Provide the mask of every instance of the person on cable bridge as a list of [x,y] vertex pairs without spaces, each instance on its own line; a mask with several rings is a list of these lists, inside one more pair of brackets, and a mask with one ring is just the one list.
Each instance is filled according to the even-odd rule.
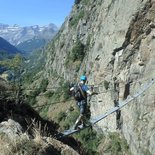
[[80,78],[80,82],[76,85],[72,85],[71,89],[70,87],[70,92],[71,90],[73,97],[74,95],[74,99],[75,99],[80,111],[80,114],[75,123],[73,127],[73,129],[78,129],[78,126],[81,125],[82,125],[82,127],[86,126],[86,116],[88,111],[87,108],[87,97],[93,95],[97,94],[98,93],[91,91],[93,90],[90,90],[86,84],[87,78],[85,75],[82,75]]

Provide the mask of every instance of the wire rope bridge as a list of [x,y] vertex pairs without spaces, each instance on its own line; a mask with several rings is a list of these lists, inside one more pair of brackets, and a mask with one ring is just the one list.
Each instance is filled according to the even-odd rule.
[[72,134],[79,132],[84,129],[89,127],[92,126],[98,122],[102,120],[111,114],[115,112],[123,107],[133,100],[139,96],[152,86],[155,82],[155,79],[152,79],[151,81],[143,85],[134,95],[130,96],[128,96],[126,100],[119,102],[119,106],[117,106],[111,109],[102,115],[98,116],[94,118],[90,119],[90,125],[86,125],[85,127],[79,126],[79,129],[73,130],[75,129],[70,128],[72,129],[66,130],[60,134],[58,138],[60,138],[71,135]]

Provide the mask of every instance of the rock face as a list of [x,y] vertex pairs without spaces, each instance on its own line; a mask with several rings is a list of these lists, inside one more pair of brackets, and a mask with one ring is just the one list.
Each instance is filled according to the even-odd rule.
[[[43,76],[49,79],[49,84],[56,85],[59,81],[52,78],[53,76],[53,72],[66,80],[75,79],[85,72],[88,77],[89,84],[93,84],[100,94],[91,98],[91,111],[92,117],[102,114],[117,104],[117,102],[126,99],[128,95],[132,95],[145,83],[155,77],[155,62],[154,64],[155,56],[155,16],[154,12],[155,8],[155,0],[108,0],[110,1],[102,0],[82,0],[77,4],[76,4],[57,35],[55,39],[46,49],[47,59]],[[154,101],[155,97],[154,84],[149,90],[122,109],[116,121],[116,117],[115,113],[97,124],[98,128],[105,132],[112,131],[110,132],[116,131],[117,126],[121,130],[129,145],[133,155],[155,154],[155,127],[154,123],[155,107]],[[73,49],[79,39],[83,46],[84,44],[84,51],[85,53],[82,58],[76,57]]]

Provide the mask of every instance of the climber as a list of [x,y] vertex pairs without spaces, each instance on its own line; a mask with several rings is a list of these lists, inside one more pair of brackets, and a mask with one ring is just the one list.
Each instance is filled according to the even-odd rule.
[[86,124],[84,123],[86,123],[87,107],[87,97],[93,95],[97,94],[98,93],[94,92],[88,88],[89,87],[85,84],[87,80],[87,77],[83,75],[80,78],[80,82],[78,84],[71,87],[70,90],[72,93],[72,94],[74,97],[80,110],[80,114],[75,123],[73,127],[73,129],[77,129],[80,124],[82,125],[83,128]]

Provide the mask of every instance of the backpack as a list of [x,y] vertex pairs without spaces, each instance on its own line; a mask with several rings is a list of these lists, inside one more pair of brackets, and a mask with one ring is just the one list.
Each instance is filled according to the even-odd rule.
[[75,100],[79,101],[80,100],[86,99],[86,97],[85,93],[82,89],[82,86],[79,84],[75,84],[77,85],[74,85],[73,95]]

